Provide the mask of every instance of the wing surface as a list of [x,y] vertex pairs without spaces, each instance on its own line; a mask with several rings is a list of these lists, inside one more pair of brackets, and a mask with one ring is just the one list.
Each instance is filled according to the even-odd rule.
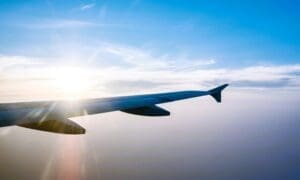
[[[229,85],[225,84],[223,85],[207,91],[185,91],[151,94],[142,95],[124,96],[107,98],[87,99],[74,102],[70,101],[48,101],[30,102],[8,103],[0,104],[0,126],[18,125],[29,128],[54,132],[76,134],[80,134],[86,132],[83,128],[77,124],[72,122],[67,118],[78,116],[115,111],[120,111],[132,114],[148,116],[166,116],[170,114],[170,112],[156,105],[160,104],[180,100],[202,96],[211,95],[219,104],[221,101],[221,91]],[[60,127],[65,127],[66,131],[62,131]]]

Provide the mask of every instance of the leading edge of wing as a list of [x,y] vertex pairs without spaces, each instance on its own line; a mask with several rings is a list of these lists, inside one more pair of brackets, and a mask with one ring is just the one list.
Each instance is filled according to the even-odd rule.
[[196,97],[209,95],[213,97],[217,102],[221,102],[221,94],[222,90],[228,86],[228,84],[224,84],[213,89],[206,91],[184,91],[164,93],[141,95],[125,96],[109,98],[101,99],[96,99],[88,101],[84,104],[88,114],[94,114],[106,112],[119,110],[123,111],[125,110],[133,112],[139,112],[139,116],[142,111],[138,108],[144,108],[143,111],[153,110],[154,105],[159,104],[175,101]]
[[83,107],[81,108],[89,108],[93,109],[99,107],[104,109],[98,113],[113,111],[124,109],[134,108],[152,105],[170,102],[180,100],[202,96],[210,95],[214,97],[218,103],[220,99],[216,96],[220,94],[221,96],[221,91],[228,86],[228,84],[224,84],[208,91],[183,91],[162,93],[139,95],[121,96],[100,98],[80,99],[76,101],[61,100],[45,101],[22,102],[8,103],[4,103],[0,104],[0,111],[23,109],[38,108],[43,108],[43,107],[47,108],[54,105],[63,108],[69,108],[75,104],[78,109],[78,105]]

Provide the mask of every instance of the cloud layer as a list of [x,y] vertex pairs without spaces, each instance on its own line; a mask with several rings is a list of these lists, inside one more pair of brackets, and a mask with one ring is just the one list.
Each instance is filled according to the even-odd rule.
[[[80,59],[67,60],[68,56],[49,58],[17,56],[0,56],[0,72],[1,90],[2,96],[8,95],[25,96],[34,92],[44,97],[51,93],[50,98],[55,94],[59,93],[59,89],[49,86],[49,83],[55,79],[55,73],[58,67],[62,69],[71,67],[83,69],[94,82],[88,94],[92,96],[119,94],[137,93],[161,91],[210,88],[217,85],[225,83],[230,83],[232,87],[236,88],[253,89],[280,88],[293,90],[300,88],[300,64],[259,66],[255,65],[241,68],[219,68],[217,60],[211,59],[190,59],[186,56],[180,55],[155,55],[151,51],[140,48],[119,45],[117,44],[100,44],[100,45],[81,49],[78,55],[74,54]],[[80,57],[86,57],[84,61]]]

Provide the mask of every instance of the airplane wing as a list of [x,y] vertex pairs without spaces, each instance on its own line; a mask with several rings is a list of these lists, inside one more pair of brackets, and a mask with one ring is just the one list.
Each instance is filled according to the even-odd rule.
[[165,103],[189,98],[210,95],[219,103],[221,102],[221,91],[228,86],[228,83],[207,91],[185,91],[165,93],[152,94],[128,96],[124,96],[108,98],[89,99],[77,101],[47,101],[31,102],[9,103],[0,104],[0,127],[13,125],[17,125],[22,127],[45,131],[66,134],[85,134],[85,129],[78,124],[68,119],[72,117],[102,113],[106,112],[117,111],[138,115],[147,116],[166,116],[170,115],[170,112],[156,105],[158,104]]

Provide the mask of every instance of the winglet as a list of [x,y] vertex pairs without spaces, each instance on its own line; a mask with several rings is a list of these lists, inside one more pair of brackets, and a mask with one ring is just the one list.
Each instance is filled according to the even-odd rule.
[[221,101],[221,94],[222,90],[226,88],[229,84],[225,84],[223,85],[222,85],[208,91],[209,95],[211,95],[219,104]]

